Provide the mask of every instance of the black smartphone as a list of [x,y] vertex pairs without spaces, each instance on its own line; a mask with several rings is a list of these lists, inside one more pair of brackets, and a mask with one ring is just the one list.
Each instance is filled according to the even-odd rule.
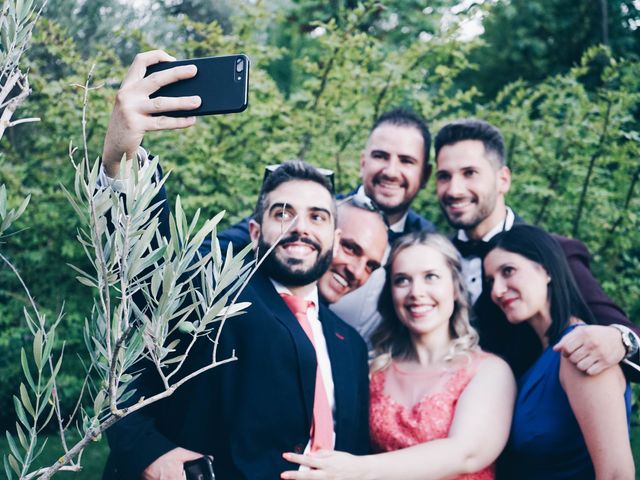
[[215,480],[212,461],[210,456],[205,456],[198,459],[190,461],[184,463],[185,476],[187,480]]
[[159,96],[174,97],[198,95],[202,100],[201,106],[193,110],[165,112],[157,114],[178,117],[210,115],[243,112],[248,106],[249,69],[250,65],[249,58],[243,54],[209,57],[158,63],[147,67],[146,76],[152,73],[183,65],[196,65],[198,70],[195,77],[179,81],[165,86],[150,95],[151,99]]

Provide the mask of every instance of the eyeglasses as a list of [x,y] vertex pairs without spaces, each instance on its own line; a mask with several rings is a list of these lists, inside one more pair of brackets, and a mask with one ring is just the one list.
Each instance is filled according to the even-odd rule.
[[[335,192],[335,179],[334,181],[335,174],[332,170],[314,166],[313,168],[323,176],[327,178],[330,182],[331,186],[331,193]],[[270,175],[283,165],[281,164],[272,164],[274,165],[269,165],[265,167],[265,171],[263,179],[263,184]]]

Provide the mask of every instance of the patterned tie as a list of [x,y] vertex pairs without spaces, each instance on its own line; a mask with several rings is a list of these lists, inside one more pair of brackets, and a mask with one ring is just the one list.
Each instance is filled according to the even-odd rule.
[[[324,384],[322,380],[321,373],[318,365],[316,371],[315,389],[313,411],[313,420],[310,434],[311,436],[311,452],[323,449],[333,450],[334,446],[333,442],[334,438],[333,431],[333,416]],[[294,314],[306,334],[315,348],[313,333],[307,315],[307,310],[315,303],[284,293],[279,296],[281,296],[289,308]]]

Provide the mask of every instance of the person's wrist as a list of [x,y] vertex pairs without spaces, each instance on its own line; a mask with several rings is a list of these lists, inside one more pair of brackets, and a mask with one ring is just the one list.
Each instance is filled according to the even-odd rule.
[[105,172],[110,178],[124,180],[128,179],[133,160],[136,159],[140,162],[137,149],[132,153],[126,153],[126,162],[123,169],[121,167],[122,162],[125,161],[125,154],[123,153],[119,155],[107,151],[103,151],[102,162]]
[[363,455],[365,456],[354,457],[362,461],[362,479],[367,480],[375,480],[378,478],[379,468],[377,464],[377,460],[379,459],[379,456],[373,455]]
[[624,349],[624,354],[622,359],[634,357],[638,352],[640,347],[638,343],[637,339],[630,329],[620,325],[614,324],[613,323],[612,327],[616,329],[620,332],[621,343]]

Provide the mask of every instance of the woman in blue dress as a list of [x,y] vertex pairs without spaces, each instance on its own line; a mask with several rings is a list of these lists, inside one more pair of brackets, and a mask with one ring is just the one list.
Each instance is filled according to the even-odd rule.
[[550,235],[536,227],[522,224],[500,235],[484,261],[485,275],[491,287],[491,299],[502,309],[511,324],[527,322],[537,335],[543,347],[543,352],[536,362],[518,381],[518,392],[509,442],[500,462],[498,473],[500,479],[537,480],[583,480],[635,479],[635,472],[629,439],[628,420],[630,413],[630,393],[620,367],[614,366],[595,376],[590,376],[582,372],[570,361],[553,350],[553,346],[568,332],[586,323],[595,323],[576,286],[561,248]]

